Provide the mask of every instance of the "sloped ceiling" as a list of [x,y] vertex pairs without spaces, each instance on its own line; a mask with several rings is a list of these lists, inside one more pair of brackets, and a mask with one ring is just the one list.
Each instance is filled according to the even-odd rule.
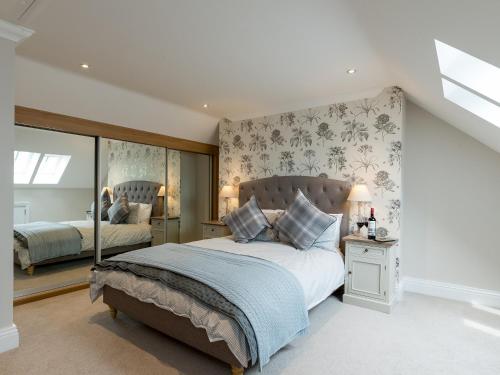
[[[496,0],[469,1],[443,0],[438,1],[364,0],[259,0],[245,1],[223,0],[150,0],[146,2],[131,0],[36,0],[29,11],[18,22],[35,30],[36,34],[18,48],[20,55],[150,95],[216,116],[236,119],[279,112],[356,98],[390,85],[398,85],[404,89],[412,100],[432,113],[500,152],[500,129],[478,118],[443,98],[433,39],[438,39],[500,67],[500,51],[498,47],[500,2]],[[20,3],[14,0],[5,0],[0,6],[0,18],[15,20]],[[80,62],[88,62],[92,68],[84,73],[79,67]],[[357,75],[346,75],[346,69],[352,67],[359,69]],[[201,108],[204,103],[210,104],[208,109]]]
[[382,58],[395,83],[404,89],[410,99],[425,109],[500,153],[500,129],[443,98],[439,68],[434,42],[437,39],[500,68],[500,0],[465,1],[447,0],[420,0],[416,1],[384,0],[371,1],[359,0],[349,0],[359,23]]

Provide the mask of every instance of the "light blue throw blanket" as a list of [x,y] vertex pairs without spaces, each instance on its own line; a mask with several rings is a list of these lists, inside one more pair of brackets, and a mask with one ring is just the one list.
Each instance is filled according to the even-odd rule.
[[262,259],[220,251],[204,249],[188,245],[166,244],[159,247],[147,248],[118,255],[102,262],[108,264],[123,262],[161,269],[176,273],[197,281],[213,289],[243,312],[253,329],[260,368],[269,362],[271,356],[298,336],[304,334],[309,324],[308,316],[303,289],[294,275],[279,265]]
[[66,224],[46,222],[34,222],[34,223],[14,225],[14,237],[20,241],[23,246],[28,249],[30,260],[32,264],[45,260],[62,256],[80,254],[82,246],[82,237],[80,232],[73,226]]

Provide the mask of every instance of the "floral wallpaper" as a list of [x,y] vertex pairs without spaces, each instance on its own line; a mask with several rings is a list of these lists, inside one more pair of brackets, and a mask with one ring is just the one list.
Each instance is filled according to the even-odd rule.
[[[165,164],[165,148],[114,140],[107,140],[108,158],[108,179],[107,183],[110,188],[117,184],[128,181],[140,180],[164,183],[166,167]],[[168,150],[168,161],[169,165],[167,194],[171,196],[169,200],[169,216],[180,216],[180,151]]]
[[168,160],[168,185],[166,193],[168,197],[168,217],[179,217],[180,215],[180,168],[181,164],[180,155],[180,151],[174,150],[167,150]]
[[[372,202],[378,222],[378,234],[399,237],[400,225],[402,136],[405,100],[402,90],[397,87],[391,87],[383,90],[377,97],[251,119],[234,122],[224,119],[219,124],[220,168],[220,185],[237,185],[243,181],[279,175],[295,175],[318,176],[367,184],[372,196]],[[353,229],[356,221],[357,204],[351,208],[350,224]],[[225,205],[221,199],[220,205],[220,216],[224,215]],[[238,202],[230,202],[234,207]]]

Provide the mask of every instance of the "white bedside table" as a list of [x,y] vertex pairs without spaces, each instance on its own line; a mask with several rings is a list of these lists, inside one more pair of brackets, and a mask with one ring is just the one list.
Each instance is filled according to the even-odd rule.
[[397,240],[390,242],[379,242],[351,235],[343,238],[346,244],[345,259],[345,289],[343,297],[343,302],[380,311],[386,313],[390,313],[393,307],[395,301],[396,277],[396,255],[395,247]]

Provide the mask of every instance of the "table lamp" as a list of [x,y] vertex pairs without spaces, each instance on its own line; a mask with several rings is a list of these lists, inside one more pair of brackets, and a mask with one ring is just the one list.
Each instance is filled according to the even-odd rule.
[[[371,195],[366,185],[364,184],[356,184],[358,185],[354,185],[347,199],[348,201],[357,202],[358,206],[358,221],[362,220],[361,210],[361,206],[366,202],[370,202],[372,200]],[[359,229],[358,232],[359,234]]]
[[236,192],[233,186],[227,185],[223,186],[220,192],[220,197],[224,198],[226,205],[226,217],[229,213],[229,200],[232,198],[236,198],[238,197]]

